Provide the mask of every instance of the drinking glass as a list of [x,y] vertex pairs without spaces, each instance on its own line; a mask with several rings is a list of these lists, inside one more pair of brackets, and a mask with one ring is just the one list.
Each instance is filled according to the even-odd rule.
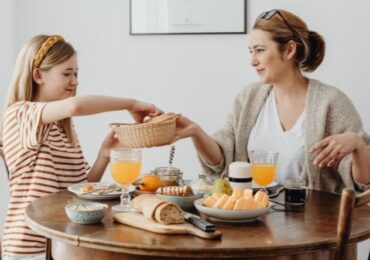
[[252,171],[252,177],[255,183],[259,185],[263,191],[267,193],[265,188],[274,181],[276,173],[276,166],[278,158],[278,152],[261,150],[255,150],[257,151],[252,151],[251,155]]
[[140,149],[122,148],[117,148],[111,150],[110,156],[111,172],[113,179],[118,183],[122,185],[122,193],[120,199],[120,204],[113,206],[112,209],[118,211],[131,211],[130,202],[131,199],[128,191],[129,185],[135,182],[138,178],[140,174],[141,170],[141,156],[142,154]]

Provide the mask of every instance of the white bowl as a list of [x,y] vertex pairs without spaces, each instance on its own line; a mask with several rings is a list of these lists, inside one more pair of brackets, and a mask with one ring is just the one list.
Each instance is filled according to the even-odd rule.
[[219,219],[217,220],[234,221],[244,221],[252,219],[263,216],[264,215],[268,212],[272,205],[272,203],[269,203],[268,207],[262,208],[243,210],[231,210],[215,208],[205,207],[207,206],[202,205],[202,203],[205,198],[202,198],[195,201],[194,204],[197,210],[201,213],[209,217]]

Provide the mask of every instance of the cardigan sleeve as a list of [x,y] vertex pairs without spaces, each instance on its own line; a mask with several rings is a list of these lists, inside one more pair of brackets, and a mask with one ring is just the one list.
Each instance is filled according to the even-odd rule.
[[222,161],[217,165],[211,165],[206,162],[201,158],[199,157],[202,166],[204,170],[207,174],[216,175],[226,174],[228,165],[235,160],[236,154],[239,151],[236,151],[236,144],[238,127],[240,123],[241,117],[242,112],[241,111],[246,105],[250,91],[253,87],[252,83],[251,85],[244,89],[236,98],[234,102],[233,107],[231,111],[228,115],[226,122],[223,127],[219,130],[212,136],[219,146],[222,152],[223,156]]
[[[368,134],[364,131],[361,119],[357,111],[352,103],[348,97],[342,92],[338,92],[332,107],[331,115],[328,119],[328,126],[331,126],[332,134],[337,134],[349,132],[354,132],[360,134],[368,147],[370,148],[370,138]],[[348,155],[342,159],[337,166],[337,170],[346,186],[354,186],[355,189],[360,192],[370,188],[370,185],[365,185],[357,182],[353,179],[352,172],[352,155]]]

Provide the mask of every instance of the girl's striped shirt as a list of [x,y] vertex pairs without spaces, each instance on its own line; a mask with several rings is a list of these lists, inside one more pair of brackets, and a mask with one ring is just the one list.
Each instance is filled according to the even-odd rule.
[[2,241],[2,253],[9,255],[37,255],[45,252],[45,238],[31,230],[24,222],[24,210],[33,200],[64,189],[73,184],[82,182],[87,180],[87,173],[90,168],[84,157],[80,146],[72,147],[58,122],[47,124],[41,124],[41,112],[47,103],[20,101],[9,107],[6,111],[3,122],[3,145],[6,163],[9,171],[10,198]]

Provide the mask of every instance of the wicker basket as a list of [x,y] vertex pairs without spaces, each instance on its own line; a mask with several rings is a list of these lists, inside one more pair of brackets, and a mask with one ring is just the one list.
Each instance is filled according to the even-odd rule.
[[111,124],[112,129],[114,130],[121,144],[126,147],[133,148],[139,148],[159,146],[166,145],[170,143],[174,136],[176,128],[176,120],[178,116],[172,116],[172,117],[163,121],[154,123],[150,122],[139,124],[127,124],[115,123]]

